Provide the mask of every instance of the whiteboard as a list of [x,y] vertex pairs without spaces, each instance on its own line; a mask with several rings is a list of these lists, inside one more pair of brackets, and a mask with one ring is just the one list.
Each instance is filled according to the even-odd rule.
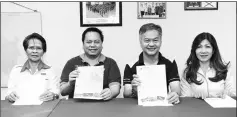
[[25,37],[34,32],[41,34],[42,34],[41,27],[41,14],[38,12],[26,12],[22,13],[16,12],[8,12],[4,13],[1,13],[1,87],[7,87],[7,83],[9,78],[9,74],[14,65],[20,64],[24,64],[24,63],[27,59],[23,46],[23,41]]

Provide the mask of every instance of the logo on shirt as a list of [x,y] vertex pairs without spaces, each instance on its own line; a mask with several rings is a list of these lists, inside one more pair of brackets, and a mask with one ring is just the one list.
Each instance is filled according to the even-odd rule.
[[41,75],[46,75],[46,73],[41,73]]

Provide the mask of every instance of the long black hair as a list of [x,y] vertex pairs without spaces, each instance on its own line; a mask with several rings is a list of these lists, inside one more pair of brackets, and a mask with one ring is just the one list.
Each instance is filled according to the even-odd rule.
[[202,84],[202,82],[197,80],[197,72],[200,66],[199,60],[196,55],[196,52],[195,52],[201,42],[206,39],[210,43],[213,48],[213,53],[211,58],[210,59],[210,67],[214,68],[216,70],[216,74],[215,77],[211,78],[208,78],[213,82],[217,82],[223,79],[225,80],[227,75],[229,62],[228,64],[224,64],[224,63],[222,60],[219,50],[216,40],[212,34],[205,32],[203,32],[196,36],[192,44],[191,52],[189,57],[187,60],[186,64],[187,66],[185,70],[184,71],[184,76],[186,79],[188,83],[194,83],[198,85]]

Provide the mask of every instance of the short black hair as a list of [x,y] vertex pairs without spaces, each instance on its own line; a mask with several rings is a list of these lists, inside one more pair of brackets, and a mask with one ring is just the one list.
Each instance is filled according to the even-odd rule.
[[40,34],[36,33],[33,33],[31,34],[26,37],[25,38],[23,42],[23,46],[25,51],[27,50],[29,44],[29,40],[33,39],[37,39],[37,40],[41,41],[43,50],[44,54],[45,53],[47,48],[46,45],[46,41]]
[[88,28],[83,32],[82,37],[82,42],[84,43],[86,33],[89,32],[95,32],[99,33],[102,43],[104,41],[104,37],[102,31],[100,29],[93,27],[89,27],[91,28]]
[[162,36],[162,29],[160,25],[157,25],[153,23],[149,23],[142,25],[140,28],[139,33],[140,35],[145,33],[146,31],[150,30],[154,30],[158,31],[159,35]]

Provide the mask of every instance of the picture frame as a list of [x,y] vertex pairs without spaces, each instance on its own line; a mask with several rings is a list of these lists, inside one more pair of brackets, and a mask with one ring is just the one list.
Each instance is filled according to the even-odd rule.
[[166,2],[138,2],[137,5],[138,6],[137,9],[137,18],[140,19],[166,19],[166,7],[167,9],[166,4]]
[[189,1],[191,2],[184,2],[184,9],[187,10],[218,10],[218,2],[214,2],[208,1],[210,2],[206,1],[208,2],[193,1]]
[[122,2],[80,2],[80,23],[81,27],[99,26],[122,26]]

